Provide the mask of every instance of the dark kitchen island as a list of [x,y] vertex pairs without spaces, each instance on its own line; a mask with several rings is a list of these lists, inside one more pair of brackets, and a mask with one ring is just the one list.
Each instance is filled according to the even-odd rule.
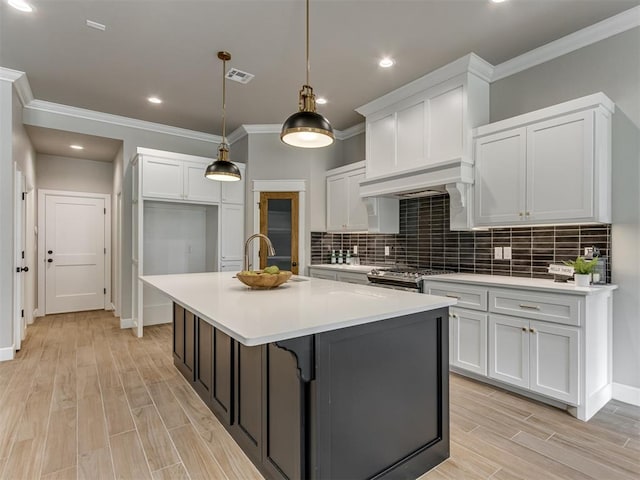
[[300,277],[274,290],[262,291],[249,290],[229,273],[146,276],[141,279],[174,299],[174,363],[261,472],[268,479],[327,479],[416,478],[449,457],[448,356],[448,307],[456,301],[448,298]]

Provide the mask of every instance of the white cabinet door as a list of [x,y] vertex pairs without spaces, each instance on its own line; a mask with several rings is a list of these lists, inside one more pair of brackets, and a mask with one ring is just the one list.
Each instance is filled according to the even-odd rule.
[[531,390],[574,405],[578,405],[579,393],[579,337],[580,333],[578,328],[555,325],[544,322],[530,321],[530,347],[531,351],[530,366],[530,386]]
[[207,165],[198,163],[184,162],[184,193],[186,199],[194,201],[212,203],[220,203],[220,198],[221,182],[211,180],[206,178],[204,175]]
[[480,313],[458,308],[450,308],[450,313],[452,330],[449,332],[452,339],[451,345],[453,352],[451,359],[451,364],[459,368],[483,375],[487,375],[487,314]]
[[335,175],[337,176],[327,177],[327,231],[343,231],[347,228],[348,212],[347,178],[343,175]]
[[395,114],[392,113],[377,119],[373,119],[368,122],[367,135],[367,178],[377,177],[394,171],[396,167],[396,123]]
[[526,128],[519,128],[506,132],[502,132],[477,139],[475,143],[475,207],[476,211],[475,220],[476,225],[512,225],[522,222],[526,210],[525,203],[526,145]]
[[[417,168],[425,164],[425,121],[426,117],[425,112],[425,101],[420,101],[419,103],[412,105],[397,112],[397,157],[396,168],[400,170],[407,170]],[[393,157],[390,157],[388,161],[391,161]]]
[[464,113],[465,109],[464,90],[462,86],[457,87],[430,97],[428,101],[428,112],[429,116],[427,138],[427,165],[463,156],[463,144],[465,136],[464,125]]
[[529,388],[529,320],[498,315],[489,315],[489,377],[524,388]]
[[244,206],[235,204],[222,204],[220,209],[221,213],[221,230],[220,234],[221,248],[221,262],[225,262],[230,260],[243,261],[244,223]]
[[227,182],[220,182],[222,191],[221,197],[223,203],[230,203],[245,204],[245,185],[246,181],[245,176],[245,165],[243,164],[233,162],[240,170],[242,177],[241,181]]
[[183,162],[178,160],[172,160],[168,159],[145,156],[143,158],[142,185],[142,193],[143,197],[152,198],[179,199],[183,199]]
[[535,222],[559,220],[578,220],[582,218],[589,219],[594,216],[594,200],[593,196],[594,182],[594,111],[588,111],[564,116],[532,125],[527,128],[527,219]]
[[[347,200],[348,210],[347,229],[353,231],[366,231],[368,228],[368,217],[366,205],[359,193],[359,184],[365,177],[364,171],[360,170],[347,174],[346,180]],[[342,209],[346,208],[343,204]]]

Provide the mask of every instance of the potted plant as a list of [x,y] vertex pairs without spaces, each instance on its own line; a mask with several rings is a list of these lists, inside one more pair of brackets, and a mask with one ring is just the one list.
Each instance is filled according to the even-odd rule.
[[566,265],[573,267],[574,271],[574,276],[575,286],[588,287],[590,283],[591,275],[595,270],[597,263],[597,258],[588,261],[583,257],[578,256],[575,260],[562,262]]

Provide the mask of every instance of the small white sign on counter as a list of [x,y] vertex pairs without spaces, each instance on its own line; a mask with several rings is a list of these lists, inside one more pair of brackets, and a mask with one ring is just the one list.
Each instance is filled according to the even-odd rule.
[[548,272],[551,274],[568,276],[572,276],[574,273],[574,268],[570,266],[566,265],[556,264],[550,264],[548,268]]

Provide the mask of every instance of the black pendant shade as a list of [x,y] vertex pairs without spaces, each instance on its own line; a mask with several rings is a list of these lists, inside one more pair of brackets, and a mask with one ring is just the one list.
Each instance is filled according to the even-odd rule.
[[316,112],[310,111],[300,111],[291,115],[283,124],[281,136],[282,141],[293,146],[305,148],[316,148],[330,145],[334,140],[333,130],[328,120],[322,115]]
[[236,181],[241,179],[241,173],[237,166],[228,160],[215,160],[212,164],[208,165],[204,175],[209,179],[220,181]]

